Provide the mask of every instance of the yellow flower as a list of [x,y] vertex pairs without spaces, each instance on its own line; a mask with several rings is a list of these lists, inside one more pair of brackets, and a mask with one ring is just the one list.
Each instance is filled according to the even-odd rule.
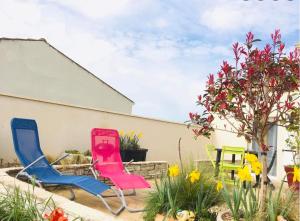
[[249,168],[248,166],[244,166],[242,169],[238,169],[238,174],[237,174],[241,182],[246,181],[251,181],[252,179]]
[[247,153],[246,155],[245,153],[245,159],[250,163],[257,161],[258,161],[258,159],[256,155]]
[[262,164],[258,161],[254,161],[253,163],[252,161],[251,167],[252,171],[257,175],[259,175],[262,171]]
[[193,183],[199,180],[200,179],[200,175],[201,175],[199,171],[195,170],[193,170],[189,175],[190,182]]
[[169,168],[168,170],[169,174],[170,177],[175,177],[179,175],[180,172],[179,167],[178,165],[174,165],[170,167]]
[[142,133],[139,133],[138,136],[139,140],[143,135]]
[[132,131],[127,135],[131,138],[129,139],[133,139],[135,134],[135,133],[136,132]]
[[300,182],[300,168],[299,168],[295,166],[294,167],[294,171],[293,182],[297,182],[296,181]]
[[119,133],[120,136],[123,136],[124,135],[124,131],[122,130],[120,130]]
[[216,186],[216,190],[219,192],[223,187],[223,185],[221,181],[218,181]]

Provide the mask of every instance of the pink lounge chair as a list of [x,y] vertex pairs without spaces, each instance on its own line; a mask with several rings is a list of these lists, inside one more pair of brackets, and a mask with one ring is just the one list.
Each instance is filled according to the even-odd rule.
[[110,179],[113,184],[120,194],[122,203],[124,208],[131,212],[136,212],[143,211],[143,209],[133,209],[128,207],[125,199],[124,190],[134,190],[130,195],[136,195],[135,189],[139,189],[150,188],[149,183],[141,176],[129,173],[123,165],[121,158],[120,151],[120,140],[119,135],[117,130],[110,129],[106,129],[94,128],[91,133],[92,155],[93,164],[91,168],[96,179],[102,177]]

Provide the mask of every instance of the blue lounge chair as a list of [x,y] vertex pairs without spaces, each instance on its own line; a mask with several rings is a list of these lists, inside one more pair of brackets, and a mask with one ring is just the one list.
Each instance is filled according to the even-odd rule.
[[[78,187],[100,198],[101,200],[107,208],[111,212],[115,215],[117,215],[125,208],[122,206],[115,211],[111,208],[101,195],[105,191],[111,189],[120,198],[119,194],[115,190],[111,188],[107,185],[91,177],[85,176],[71,176],[63,175],[52,167],[52,164],[49,163],[42,151],[40,147],[38,131],[37,125],[34,120],[26,119],[14,118],[11,122],[11,126],[12,132],[15,151],[20,161],[24,167],[16,176],[23,175],[27,176],[29,179],[33,180],[41,187],[54,184],[74,187]],[[74,193],[71,188],[71,190],[74,200],[75,196]],[[55,161],[57,162],[65,157],[65,156]]]

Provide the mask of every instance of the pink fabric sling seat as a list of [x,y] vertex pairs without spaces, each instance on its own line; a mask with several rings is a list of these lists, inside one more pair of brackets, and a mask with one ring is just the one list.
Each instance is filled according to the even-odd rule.
[[101,177],[110,179],[115,186],[123,190],[132,189],[137,189],[150,188],[149,183],[141,176],[133,174],[129,174],[125,169],[122,162],[120,152],[120,142],[119,135],[117,130],[109,129],[94,128],[91,135],[92,151],[92,156],[94,164],[94,169],[98,171]]

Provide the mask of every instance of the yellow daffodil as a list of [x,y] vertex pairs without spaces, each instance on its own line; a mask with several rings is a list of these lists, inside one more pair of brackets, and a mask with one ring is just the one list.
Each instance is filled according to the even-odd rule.
[[257,161],[258,161],[258,159],[256,155],[247,153],[245,155],[245,159],[250,163]]
[[138,136],[139,139],[143,136],[142,133],[139,133]]
[[178,176],[180,172],[179,167],[178,165],[172,165],[174,166],[170,166],[168,170],[169,174],[170,177],[174,177]]
[[262,171],[262,164],[258,161],[254,161],[253,163],[252,161],[251,167],[252,171],[257,175],[259,175]]
[[249,168],[248,166],[244,166],[242,169],[238,169],[238,174],[237,174],[241,182],[246,181],[251,181],[252,179]]
[[219,192],[223,187],[223,185],[221,181],[218,181],[216,186],[216,190]]
[[294,171],[293,182],[297,182],[296,181],[300,182],[300,168],[299,168],[296,166],[294,166]]
[[133,139],[135,135],[135,133],[136,132],[132,131],[127,135],[131,138],[129,139]]
[[122,130],[120,130],[119,133],[120,136],[124,136],[124,131]]
[[189,179],[191,183],[193,183],[199,180],[200,179],[200,175],[201,175],[199,171],[195,170],[193,170],[189,175]]

